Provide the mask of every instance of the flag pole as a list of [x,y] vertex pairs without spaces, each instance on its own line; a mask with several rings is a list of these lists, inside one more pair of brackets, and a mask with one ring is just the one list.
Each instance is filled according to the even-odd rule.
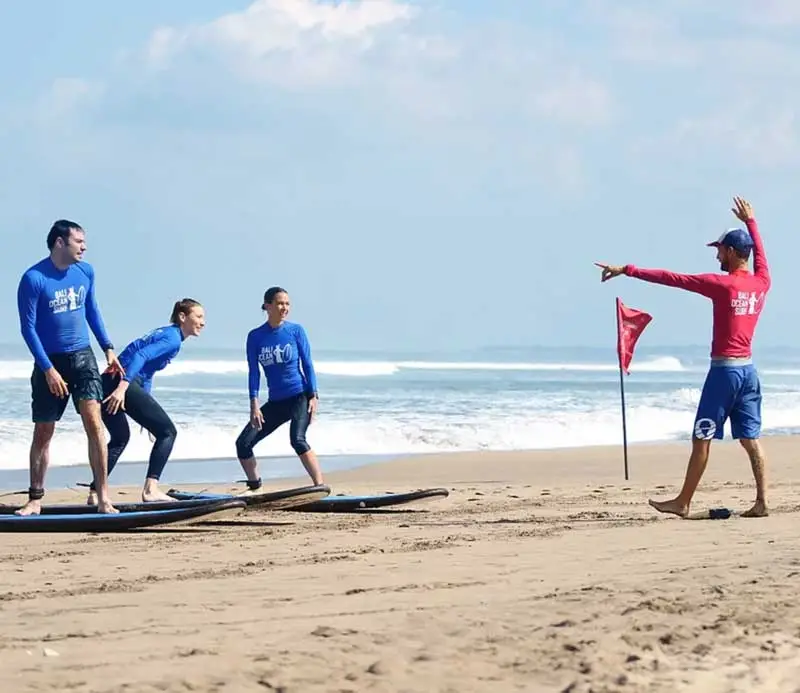
[[[618,348],[618,361],[620,381],[621,410],[622,418],[623,444],[624,467],[625,479],[629,481],[627,440],[626,411],[624,385],[624,378],[622,360],[622,350]],[[620,313],[619,298],[616,299],[616,307],[617,335],[621,334]]]

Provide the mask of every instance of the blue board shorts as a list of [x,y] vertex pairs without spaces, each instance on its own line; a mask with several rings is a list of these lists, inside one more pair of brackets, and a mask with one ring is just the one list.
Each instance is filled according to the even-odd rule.
[[760,437],[761,429],[761,411],[762,397],[760,381],[755,366],[751,363],[740,365],[717,365],[712,363],[705,381],[696,414],[693,431],[693,437],[700,440],[724,439],[724,423],[730,418],[732,438],[737,439],[756,439]]

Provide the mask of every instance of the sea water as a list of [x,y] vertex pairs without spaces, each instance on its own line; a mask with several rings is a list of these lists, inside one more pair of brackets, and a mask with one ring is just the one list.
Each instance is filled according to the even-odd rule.
[[[318,414],[307,437],[330,471],[399,455],[457,451],[538,449],[622,444],[619,370],[613,348],[482,348],[470,352],[395,354],[314,351],[320,398]],[[240,351],[206,351],[192,344],[166,369],[155,376],[153,393],[176,424],[178,434],[171,461],[192,460],[193,464],[170,464],[171,474],[187,481],[233,480],[242,476],[235,459],[234,441],[248,418],[247,366]],[[628,442],[688,440],[708,361],[707,347],[640,348],[635,353],[630,375],[624,378]],[[22,348],[0,348],[0,470],[18,470],[9,477],[17,484],[26,481],[30,438],[30,388],[31,360]],[[800,432],[800,349],[762,349],[755,354],[764,392],[763,418],[765,434]],[[87,464],[86,439],[71,402],[51,446],[51,468]],[[266,477],[304,474],[288,443],[288,426],[282,427],[255,449]],[[120,460],[119,482],[126,462],[145,462],[152,444],[134,423],[130,444]],[[267,395],[262,381],[262,402]]]

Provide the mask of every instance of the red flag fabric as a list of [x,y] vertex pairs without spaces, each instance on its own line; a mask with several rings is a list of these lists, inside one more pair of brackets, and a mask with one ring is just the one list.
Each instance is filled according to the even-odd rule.
[[646,327],[652,319],[651,315],[643,311],[627,307],[617,297],[616,301],[617,313],[617,349],[620,365],[626,374],[630,373],[629,368],[637,341]]

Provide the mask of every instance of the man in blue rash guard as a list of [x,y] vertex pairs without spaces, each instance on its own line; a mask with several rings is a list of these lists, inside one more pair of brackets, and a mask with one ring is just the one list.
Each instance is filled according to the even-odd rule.
[[48,256],[25,271],[19,283],[17,297],[21,334],[35,361],[31,377],[33,436],[30,452],[30,476],[29,501],[16,513],[22,515],[40,514],[49,459],[49,451],[56,424],[64,414],[70,394],[82,421],[89,443],[89,460],[98,492],[98,513],[117,513],[108,496],[107,469],[107,453],[102,427],[100,407],[102,387],[100,374],[90,341],[89,327],[104,352],[109,366],[120,367],[104,325],[95,295],[95,276],[93,267],[82,260],[86,247],[85,232],[77,223],[67,220],[57,220],[47,235]]
[[[250,421],[242,430],[236,441],[237,456],[247,477],[248,488],[254,491],[260,488],[262,483],[257,470],[257,462],[253,452],[254,446],[283,424],[290,421],[290,443],[315,485],[323,484],[322,474],[316,456],[306,440],[306,431],[316,410],[318,401],[316,377],[311,357],[310,348],[305,331],[301,325],[286,321],[290,305],[288,293],[282,287],[272,287],[265,292],[262,307],[268,317],[265,323],[249,332],[246,343],[250,405]],[[260,368],[263,369],[268,388],[268,401],[259,408]]]
[[[151,394],[153,375],[163,369],[177,356],[186,338],[199,335],[205,326],[205,313],[201,304],[189,297],[174,303],[169,325],[157,328],[127,345],[119,357],[124,373],[110,367],[102,376],[105,408],[102,413],[103,422],[110,433],[108,448],[108,474],[110,475],[130,439],[128,416],[147,430],[153,442],[142,495],[142,502],[175,500],[158,489],[158,482],[175,443],[177,430],[170,418]],[[88,501],[89,505],[96,502],[92,483]]]

